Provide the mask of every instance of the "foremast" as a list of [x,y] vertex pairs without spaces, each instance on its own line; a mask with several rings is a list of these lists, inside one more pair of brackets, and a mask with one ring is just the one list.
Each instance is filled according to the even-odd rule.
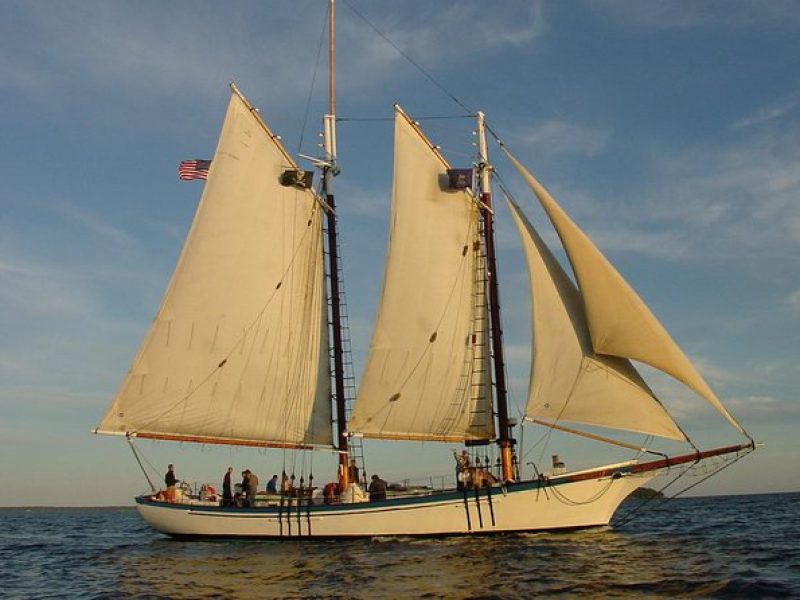
[[334,178],[338,173],[336,161],[335,42],[335,0],[329,0],[329,112],[323,118],[323,133],[325,160],[322,166],[322,194],[327,205],[326,211],[330,290],[333,366],[333,386],[335,403],[337,430],[337,445],[339,452],[339,462],[338,479],[340,490],[345,490],[349,483],[349,454],[348,450],[346,402],[344,382],[344,351],[342,335],[341,303],[337,230],[334,189]]
[[501,321],[500,316],[499,288],[494,238],[494,214],[492,206],[491,177],[492,168],[489,163],[485,129],[485,113],[477,112],[477,131],[479,155],[478,169],[478,190],[483,220],[484,240],[486,251],[490,322],[495,381],[498,430],[497,442],[500,450],[501,476],[503,482],[516,480],[513,460],[513,442],[508,412],[507,388],[506,384]]

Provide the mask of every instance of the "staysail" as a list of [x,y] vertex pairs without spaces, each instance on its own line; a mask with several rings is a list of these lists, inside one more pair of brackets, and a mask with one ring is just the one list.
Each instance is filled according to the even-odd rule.
[[717,410],[738,430],[746,435],[743,429],[722,404],[697,370],[636,293],[586,235],[575,224],[534,176],[504,147],[505,152],[536,195],[561,239],[578,282],[594,351],[598,353],[638,360],[670,374],[696,392]]
[[251,105],[234,87],[219,142],[197,212],[161,306],[129,371],[96,432],[196,442],[273,446],[332,445],[330,390],[328,374],[326,307],[324,287],[321,207],[311,189],[280,185],[282,171],[297,167]]
[[347,431],[372,438],[446,441],[487,440],[493,437],[487,306],[479,225],[479,210],[468,190],[447,190],[447,162],[401,109],[396,106],[394,175],[390,235],[383,286],[374,332],[354,410]]
[[531,288],[533,341],[529,391],[526,414],[530,418],[545,418],[552,422],[567,421],[637,432],[685,441],[684,435],[628,360],[616,357],[597,355],[592,349],[587,325],[582,310],[580,293],[517,205],[508,200],[527,259]]

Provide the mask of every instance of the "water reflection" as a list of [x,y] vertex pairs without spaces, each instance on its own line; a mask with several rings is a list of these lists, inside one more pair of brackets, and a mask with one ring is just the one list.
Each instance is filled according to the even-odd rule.
[[[120,555],[118,591],[127,596],[154,595],[159,597],[182,598],[330,597],[356,598],[409,596],[431,598],[516,597],[555,593],[590,594],[608,592],[610,583],[617,592],[669,592],[664,583],[674,578],[676,569],[684,571],[699,583],[704,583],[713,564],[692,564],[692,557],[681,553],[680,548],[660,545],[652,538],[640,538],[607,529],[574,533],[423,540],[392,538],[330,542],[182,542],[160,539]],[[685,581],[674,584],[685,592]]]
[[169,540],[145,526],[134,511],[0,511],[0,593],[10,597],[167,598],[371,598],[375,597],[468,598],[523,598],[561,594],[570,597],[792,597],[800,587],[800,527],[799,494],[748,499],[699,499],[676,503],[675,509],[648,511],[640,518],[618,528],[556,534],[537,534],[427,540],[388,538],[334,542],[210,542]]

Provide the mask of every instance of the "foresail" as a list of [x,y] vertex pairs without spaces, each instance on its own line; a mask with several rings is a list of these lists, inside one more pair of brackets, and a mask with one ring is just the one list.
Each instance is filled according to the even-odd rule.
[[322,238],[322,210],[312,190],[282,186],[278,180],[284,169],[297,167],[248,102],[234,88],[202,198],[162,304],[119,391],[98,428],[98,433],[129,433],[145,437],[206,442],[288,446],[309,445],[333,445],[327,351]]
[[579,292],[517,205],[508,199],[526,256],[531,287],[533,340],[530,379],[526,416],[530,418],[543,418],[552,422],[567,421],[643,433],[685,441],[684,435],[627,359],[597,355],[592,349],[587,326],[582,311]]
[[354,410],[348,425],[348,432],[380,439],[459,440],[487,440],[493,437],[488,331],[478,209],[468,191],[446,189],[446,161],[398,107],[395,116],[395,143],[394,176],[390,236],[383,287],[373,336]]
[[556,230],[567,253],[580,289],[593,347],[597,353],[639,360],[659,369],[681,381],[700,395],[715,408],[740,432],[746,433],[722,404],[696,369],[637,294],[583,232],[575,224],[544,188],[506,148],[503,149],[536,195]]

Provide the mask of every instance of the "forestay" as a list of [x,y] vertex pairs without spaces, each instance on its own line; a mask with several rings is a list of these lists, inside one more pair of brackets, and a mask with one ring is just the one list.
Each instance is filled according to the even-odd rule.
[[98,433],[128,433],[148,437],[205,442],[287,446],[332,444],[322,243],[322,210],[312,190],[279,185],[281,172],[296,165],[248,102],[234,88],[208,179],[192,225],[161,306],[120,389],[98,429]]

